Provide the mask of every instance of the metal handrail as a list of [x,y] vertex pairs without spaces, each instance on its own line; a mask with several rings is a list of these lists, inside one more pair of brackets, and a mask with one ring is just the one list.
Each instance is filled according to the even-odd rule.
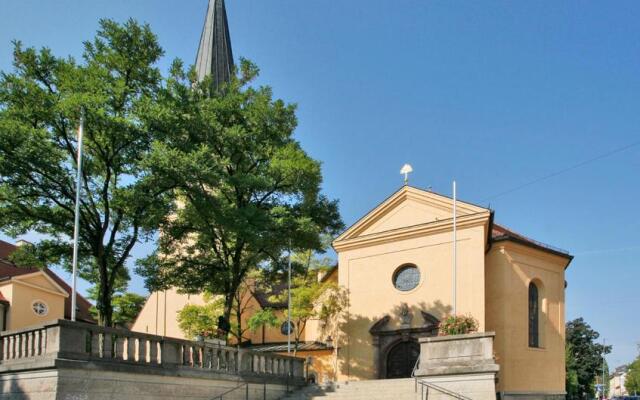
[[[461,394],[439,386],[432,383],[426,381],[420,380],[414,375],[419,367],[420,363],[420,357],[418,357],[412,371],[411,375],[415,380],[415,387],[414,389],[417,394],[417,387],[419,383],[421,386],[421,395],[420,400],[428,400],[428,393],[430,388],[459,400],[473,400]],[[426,394],[426,398],[425,395],[424,387],[427,387]]]
[[246,387],[245,395],[245,399],[248,400],[248,394],[249,384],[248,382],[244,382],[233,388],[226,391],[221,394],[216,396],[211,400],[223,400],[223,397],[228,394],[237,390],[243,387]]
[[[416,379],[417,383],[421,384],[421,400],[428,400],[429,389],[433,389],[437,391],[450,396],[456,399],[461,400],[472,400],[472,399],[459,393],[455,392],[426,381]],[[425,386],[427,388],[426,393],[426,397],[424,396],[425,392],[424,390]]]

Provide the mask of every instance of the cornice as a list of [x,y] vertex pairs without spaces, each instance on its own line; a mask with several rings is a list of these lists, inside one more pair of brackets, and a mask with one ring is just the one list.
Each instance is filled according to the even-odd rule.
[[[339,251],[347,250],[374,245],[388,243],[445,232],[452,232],[452,218],[449,218],[412,226],[356,237],[350,239],[336,240],[333,244],[334,250]],[[461,229],[484,225],[488,220],[490,216],[489,210],[477,213],[457,216],[457,229]]]
[[[427,191],[409,186],[404,186],[390,196],[337,237],[334,243],[353,239],[359,234],[374,224],[391,210],[403,202],[408,199],[430,206],[441,211],[452,212],[453,199],[433,192]],[[480,212],[487,212],[490,210],[475,205],[458,200],[457,202],[459,214],[476,214]]]

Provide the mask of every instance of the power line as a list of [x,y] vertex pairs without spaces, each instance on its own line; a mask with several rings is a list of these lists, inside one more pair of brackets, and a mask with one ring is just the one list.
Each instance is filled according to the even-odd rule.
[[640,141],[636,141],[608,152],[583,161],[568,167],[538,178],[510,189],[488,197],[481,200],[480,203],[497,198],[535,184],[573,170],[588,164],[624,151],[634,147],[640,145]]

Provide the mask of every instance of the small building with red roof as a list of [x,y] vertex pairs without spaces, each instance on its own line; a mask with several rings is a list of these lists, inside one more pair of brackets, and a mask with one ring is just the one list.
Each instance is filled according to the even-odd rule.
[[[51,270],[47,268],[42,269],[30,266],[17,265],[11,261],[10,256],[18,247],[13,244],[0,240],[0,330],[13,330],[57,319],[71,319],[71,303],[72,289],[66,282]],[[77,320],[92,323],[96,323],[90,312],[92,304],[82,296],[77,293]]]

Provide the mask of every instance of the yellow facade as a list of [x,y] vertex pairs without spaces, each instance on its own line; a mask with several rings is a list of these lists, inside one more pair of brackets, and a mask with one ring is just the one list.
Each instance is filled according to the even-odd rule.
[[[506,393],[562,394],[564,389],[564,271],[571,259],[568,254],[554,250],[494,224],[492,210],[459,201],[457,207],[455,286],[453,256],[454,250],[452,217],[453,203],[450,198],[405,185],[332,242],[338,256],[338,267],[327,279],[334,280],[349,292],[349,307],[342,325],[337,354],[331,349],[298,352],[298,356],[312,357],[311,371],[317,379],[359,380],[391,377],[398,349],[409,344],[415,348],[418,338],[437,334],[438,321],[451,314],[470,315],[477,319],[480,331],[495,331],[495,353],[500,369],[497,390]],[[529,304],[528,289],[531,282],[536,283],[540,303],[538,348],[529,347]],[[167,330],[156,332],[181,337],[175,318],[177,311],[190,301],[196,304],[201,300],[197,295],[190,298],[169,290],[167,303],[173,304],[167,319]],[[158,308],[153,293],[133,329],[147,332],[144,327],[157,325]],[[287,342],[277,326],[261,332],[249,332],[246,337],[255,345]],[[395,275],[406,265],[420,272],[409,290],[398,290],[394,284]],[[309,321],[302,338],[304,342],[324,343],[328,338],[323,335],[321,321]],[[254,297],[243,316],[244,321],[261,307]]]
[[[564,270],[568,262],[565,258],[535,250],[515,243],[505,242],[493,246],[487,256],[487,330],[496,331],[495,350],[501,369],[499,375],[498,390],[509,392],[517,392],[540,391],[552,393],[563,393],[565,386],[565,341]],[[535,283],[540,291],[541,304],[540,313],[540,348],[528,347],[528,287],[531,282]]]
[[[5,330],[21,329],[25,327],[44,323],[52,320],[64,318],[64,305],[65,299],[69,296],[67,292],[57,284],[43,272],[42,271],[13,277],[0,283],[0,291],[5,299],[7,299],[10,305],[7,309]],[[38,315],[33,308],[35,302],[43,303],[46,308],[46,312]]]

